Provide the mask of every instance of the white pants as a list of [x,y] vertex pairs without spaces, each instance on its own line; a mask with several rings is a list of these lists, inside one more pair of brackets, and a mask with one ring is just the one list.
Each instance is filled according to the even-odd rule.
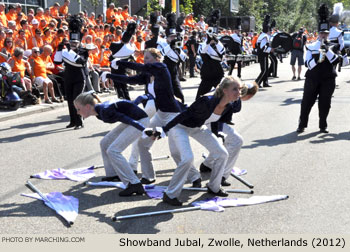
[[226,165],[228,154],[225,148],[211,131],[205,126],[198,128],[191,128],[181,125],[177,125],[169,131],[169,145],[172,156],[177,165],[175,172],[165,192],[171,199],[179,196],[187,178],[198,176],[199,172],[195,168],[193,164],[194,159],[192,150],[190,144],[189,135],[211,152],[214,162],[208,186],[213,192],[218,192],[220,189],[221,181],[223,174],[223,168]]
[[[243,139],[240,134],[231,127],[225,123],[224,122],[223,128],[223,132],[227,135],[225,139],[224,147],[225,147],[229,155],[228,158],[226,165],[224,169],[223,178],[228,179],[230,175],[231,171],[235,164],[242,146],[243,144]],[[214,164],[215,161],[213,156],[211,150],[209,150],[209,154],[208,156],[203,163],[210,168],[212,168]],[[208,127],[209,127],[210,130],[210,124]]]
[[[138,140],[132,144],[132,148],[131,153],[129,159],[129,163],[131,167],[134,171],[137,171],[137,169],[139,158]],[[154,99],[149,99],[151,100],[148,100],[144,109],[144,110],[150,119],[154,116],[157,110],[156,109]]]
[[[145,139],[140,138],[138,142],[138,146],[140,155],[141,165],[142,177],[147,179],[150,180],[154,180],[155,178],[155,174],[154,169],[152,163],[152,158],[151,154],[150,149],[154,142],[151,137],[149,137]],[[149,128],[162,127],[164,126],[175,117],[179,114],[175,113],[163,112],[159,110],[155,113],[155,114],[151,120],[149,125],[148,126]],[[171,137],[169,132],[169,134],[169,140]]]
[[[122,152],[133,142],[142,136],[142,132],[136,128],[132,126],[127,124],[122,123],[111,131],[101,140],[100,144],[103,161],[107,177],[118,175],[122,182],[126,185],[129,183],[133,184],[140,183],[140,181],[133,171],[126,159],[123,157]],[[138,120],[142,123],[146,128],[149,122],[149,117]]]

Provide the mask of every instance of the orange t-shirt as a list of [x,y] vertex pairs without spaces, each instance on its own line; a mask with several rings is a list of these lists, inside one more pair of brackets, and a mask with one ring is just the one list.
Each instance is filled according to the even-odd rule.
[[113,9],[108,8],[106,12],[106,22],[108,23],[112,23],[113,19],[114,19],[115,13]]
[[[105,50],[103,56],[102,61],[98,63],[102,66],[100,67],[105,67],[109,66],[110,62],[109,60],[110,52],[111,51]],[[101,57],[102,50],[99,54],[98,58],[100,59]]]
[[256,48],[256,44],[258,37],[258,35],[254,36],[251,42],[252,43],[252,47],[255,48]]
[[0,21],[3,25],[3,26],[7,27],[7,18],[4,12],[0,13]]
[[59,13],[65,16],[66,15],[68,14],[68,6],[62,5],[59,9]]
[[24,79],[26,67],[24,61],[21,59],[17,59],[17,58],[13,56],[12,58],[14,61],[14,65],[12,69],[13,72],[19,72],[22,79],[23,77]]
[[40,77],[47,78],[46,64],[40,56],[35,58],[34,57],[30,57],[34,60],[34,66],[33,70],[35,78],[36,77]]
[[27,41],[28,49],[31,49],[36,46],[37,47],[42,48],[44,44],[43,40],[42,38],[38,39],[36,39],[37,45],[35,45],[33,41],[33,37],[32,37]]
[[16,12],[15,11],[12,15],[9,11],[6,15],[8,21],[13,21],[11,20],[15,21],[17,16]]
[[121,16],[122,15],[124,20],[127,21],[129,18],[130,17],[128,11],[124,10],[121,12]]
[[58,17],[59,14],[57,9],[56,8],[52,6],[52,7],[49,8],[50,13],[51,17]]
[[[39,56],[44,62],[46,66],[49,62],[50,63],[53,64],[52,60],[50,56],[46,56],[46,58],[43,54]],[[52,74],[51,70],[47,69],[46,70],[47,74]]]

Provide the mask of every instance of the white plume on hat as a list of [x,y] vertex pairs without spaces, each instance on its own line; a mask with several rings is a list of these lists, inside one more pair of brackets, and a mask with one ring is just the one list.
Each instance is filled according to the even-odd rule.
[[333,14],[341,15],[341,14],[343,10],[343,3],[339,2],[341,3],[335,3],[333,9]]

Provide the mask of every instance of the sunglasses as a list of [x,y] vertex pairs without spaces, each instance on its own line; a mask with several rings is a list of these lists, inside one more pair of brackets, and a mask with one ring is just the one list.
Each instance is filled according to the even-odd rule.
[[39,51],[33,51],[33,53],[39,53]]

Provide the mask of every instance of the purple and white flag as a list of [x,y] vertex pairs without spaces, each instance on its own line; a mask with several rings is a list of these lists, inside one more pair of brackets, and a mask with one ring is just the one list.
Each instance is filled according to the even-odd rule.
[[245,169],[241,170],[241,169],[237,167],[233,167],[235,168],[232,168],[231,173],[237,176],[239,176],[247,174],[247,170]]
[[46,205],[55,211],[65,219],[69,224],[73,224],[75,220],[78,215],[79,201],[78,199],[72,196],[68,196],[64,195],[60,192],[50,192],[52,193],[48,193],[44,194],[47,200],[43,199],[39,194],[35,193],[29,194],[25,194],[23,193],[20,195],[33,198],[41,200],[43,200]]
[[47,170],[44,172],[39,173],[31,176],[32,178],[47,179],[68,179],[74,181],[85,181],[95,176],[94,170],[94,166],[92,166],[88,168],[81,168],[65,170],[66,169],[60,168],[51,170]]
[[243,206],[259,204],[276,201],[283,200],[287,199],[289,197],[286,195],[273,195],[271,196],[253,196],[249,198],[226,198],[214,197],[214,198],[202,201],[197,201],[192,203],[192,205],[201,207],[201,210],[216,211],[224,211],[224,207],[232,207]]

